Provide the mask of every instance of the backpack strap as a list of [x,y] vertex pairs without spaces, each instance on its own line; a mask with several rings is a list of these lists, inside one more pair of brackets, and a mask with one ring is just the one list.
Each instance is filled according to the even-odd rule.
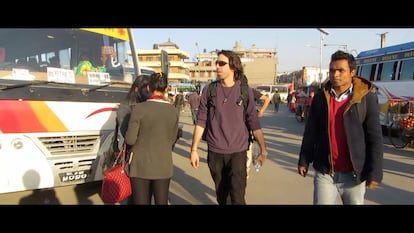
[[217,83],[220,81],[216,80],[212,82],[208,85],[207,94],[207,107],[209,112],[210,108],[210,107],[214,107],[216,106],[215,103],[216,91]]

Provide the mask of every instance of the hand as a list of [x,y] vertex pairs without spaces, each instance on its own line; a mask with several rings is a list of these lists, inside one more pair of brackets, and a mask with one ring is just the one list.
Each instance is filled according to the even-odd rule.
[[369,189],[373,189],[377,187],[379,184],[378,182],[374,181],[367,181],[367,186]]
[[259,161],[261,166],[262,166],[267,158],[267,154],[262,153],[260,154],[256,157],[257,162],[258,161]]
[[307,167],[303,166],[298,166],[298,174],[304,177],[306,177],[308,171]]
[[190,155],[190,163],[193,168],[198,168],[200,164],[199,163],[199,158],[198,151],[196,150],[191,150]]

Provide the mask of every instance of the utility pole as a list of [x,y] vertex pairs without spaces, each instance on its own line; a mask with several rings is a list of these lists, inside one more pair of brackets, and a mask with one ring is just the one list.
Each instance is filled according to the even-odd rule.
[[323,41],[325,37],[325,35],[329,35],[329,32],[325,29],[321,28],[317,28],[317,29],[320,33],[320,48],[319,46],[320,52],[320,59],[319,76],[319,88],[321,88],[322,80],[322,51]]
[[381,37],[381,41],[380,48],[384,48],[386,45],[386,34],[388,34],[388,32],[384,32],[386,33],[380,33],[376,35],[379,35]]

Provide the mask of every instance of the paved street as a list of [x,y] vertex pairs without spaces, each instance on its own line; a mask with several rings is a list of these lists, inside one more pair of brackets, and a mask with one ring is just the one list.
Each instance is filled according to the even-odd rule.
[[[281,105],[279,113],[274,113],[272,104],[262,119],[261,119],[269,152],[268,159],[258,173],[251,169],[246,194],[247,203],[251,205],[311,205],[313,188],[313,169],[305,179],[297,174],[296,166],[304,125],[296,121],[293,114],[288,112],[285,105]],[[184,133],[174,150],[174,175],[170,188],[170,204],[175,205],[215,205],[214,185],[209,173],[206,161],[206,146],[203,142],[199,151],[202,163],[199,169],[194,169],[190,166],[189,153],[193,128],[191,121],[191,113],[187,110],[181,116],[180,120],[184,125]],[[385,136],[384,141],[384,177],[383,182],[376,190],[367,190],[366,205],[414,205],[414,148],[398,149],[393,148]],[[104,204],[99,196],[100,182],[96,183],[63,187],[41,192],[35,192],[29,191],[0,195],[0,204],[17,204],[21,203],[28,204],[54,203],[74,205],[81,204],[90,204],[99,205]]]
[[[281,105],[278,113],[273,113],[273,106],[270,105],[265,115],[261,120],[269,152],[268,159],[258,173],[251,169],[248,181],[246,200],[248,204],[255,205],[311,205],[313,188],[313,169],[305,179],[297,174],[297,161],[304,125],[296,121],[293,114],[288,112],[286,105]],[[171,185],[171,204],[216,204],[213,182],[210,176],[206,162],[205,142],[203,149],[199,151],[204,163],[197,171],[189,165],[188,153],[191,143],[191,138],[193,127],[190,123],[190,113],[186,111],[180,120],[185,123],[184,129],[185,133],[175,149],[176,154],[174,158],[176,166],[174,172],[174,180]],[[376,190],[367,190],[366,205],[387,204],[414,204],[414,148],[408,148],[401,150],[393,148],[385,136],[384,141],[384,177],[383,182]]]

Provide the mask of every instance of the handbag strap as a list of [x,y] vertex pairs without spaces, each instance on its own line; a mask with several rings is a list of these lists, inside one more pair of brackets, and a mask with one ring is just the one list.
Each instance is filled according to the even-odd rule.
[[126,161],[125,162],[126,158],[126,145],[124,142],[120,151],[119,151],[116,157],[112,166],[112,167],[120,163],[125,167]]
[[117,118],[115,122],[116,123],[115,128],[112,144],[113,150],[116,152],[120,152],[119,149],[118,137],[119,125]]

